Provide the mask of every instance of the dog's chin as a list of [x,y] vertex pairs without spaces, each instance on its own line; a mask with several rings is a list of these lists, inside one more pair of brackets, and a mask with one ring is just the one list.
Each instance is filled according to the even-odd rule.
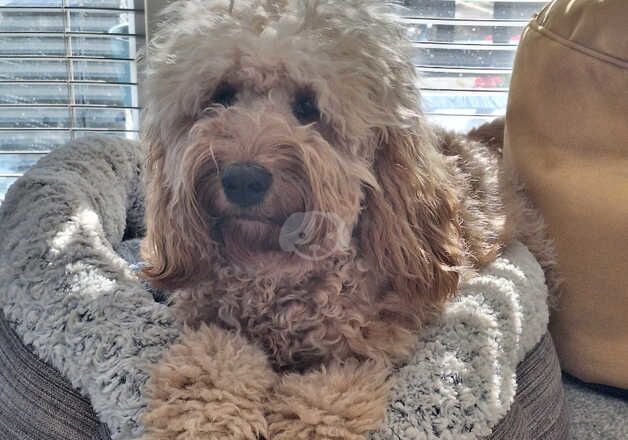
[[271,252],[279,251],[279,237],[281,226],[278,222],[264,218],[244,215],[242,216],[232,216],[221,219],[219,223],[220,235],[228,255],[232,258],[248,258]]
[[226,263],[251,276],[258,277],[271,277],[276,279],[301,277],[303,273],[311,268],[310,262],[301,258],[293,252],[282,248],[280,242],[280,236],[282,228],[282,222],[256,217],[239,216],[222,218],[217,224],[223,253]]

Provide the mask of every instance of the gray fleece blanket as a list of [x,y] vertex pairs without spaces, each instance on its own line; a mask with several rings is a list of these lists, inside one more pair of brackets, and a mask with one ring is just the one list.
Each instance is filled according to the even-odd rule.
[[[10,189],[0,210],[0,306],[15,330],[40,358],[51,364],[90,400],[99,418],[108,425],[114,439],[136,438],[143,432],[140,421],[145,402],[142,390],[148,378],[148,369],[179,335],[168,308],[156,300],[135,275],[131,266],[115,249],[129,258],[129,249],[122,239],[141,236],[143,207],[139,179],[142,152],[138,144],[117,138],[84,138],[45,157]],[[458,297],[448,305],[442,317],[420,336],[417,352],[407,365],[397,370],[397,382],[383,427],[371,436],[372,440],[440,438],[473,439],[491,434],[492,429],[508,411],[516,393],[516,366],[545,334],[548,316],[544,276],[537,262],[523,245],[514,242],[500,258],[462,285]]]

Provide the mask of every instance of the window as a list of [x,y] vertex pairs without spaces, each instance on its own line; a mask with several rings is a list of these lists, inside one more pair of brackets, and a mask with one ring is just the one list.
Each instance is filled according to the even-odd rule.
[[144,39],[137,33],[142,17],[142,2],[131,0],[0,0],[0,201],[11,183],[47,152],[72,139],[88,133],[106,133],[135,138],[138,132],[138,109],[137,74],[135,60],[137,49]]
[[[130,137],[137,137],[139,119],[136,66],[134,60],[143,36],[138,33],[143,13],[142,0],[0,0],[0,201],[9,185],[43,155],[57,146],[86,133],[100,132]],[[547,2],[535,0],[398,0],[399,10],[414,46],[413,60],[420,74],[424,110],[435,123],[463,132],[505,113],[511,68],[520,33],[529,20]],[[151,6],[163,6],[164,0],[153,0]]]
[[399,12],[403,17],[414,46],[413,60],[420,75],[424,110],[433,122],[458,131],[465,131],[484,122],[505,114],[512,63],[521,32],[532,16],[544,6],[548,1],[525,0],[402,0]]

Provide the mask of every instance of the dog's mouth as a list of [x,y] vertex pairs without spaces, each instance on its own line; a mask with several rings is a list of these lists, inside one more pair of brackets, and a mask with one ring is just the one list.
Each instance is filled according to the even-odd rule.
[[273,226],[281,226],[283,220],[267,217],[249,214],[240,214],[236,215],[231,215],[224,217],[224,222],[234,222],[244,224],[255,224]]
[[256,214],[248,213],[235,213],[222,216],[217,223],[216,231],[219,239],[226,247],[232,251],[237,250],[251,252],[263,252],[277,250],[278,246],[279,232],[283,224],[283,220]]

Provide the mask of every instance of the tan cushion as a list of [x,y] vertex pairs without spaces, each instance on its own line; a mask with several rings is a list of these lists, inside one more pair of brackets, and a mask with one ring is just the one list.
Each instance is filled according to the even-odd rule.
[[505,147],[506,163],[513,167],[526,185],[531,198],[543,213],[557,245],[559,268],[565,280],[557,309],[553,313],[550,326],[564,370],[586,381],[628,388],[628,22],[628,0],[555,0],[534,19],[524,32],[515,62],[508,108]]

